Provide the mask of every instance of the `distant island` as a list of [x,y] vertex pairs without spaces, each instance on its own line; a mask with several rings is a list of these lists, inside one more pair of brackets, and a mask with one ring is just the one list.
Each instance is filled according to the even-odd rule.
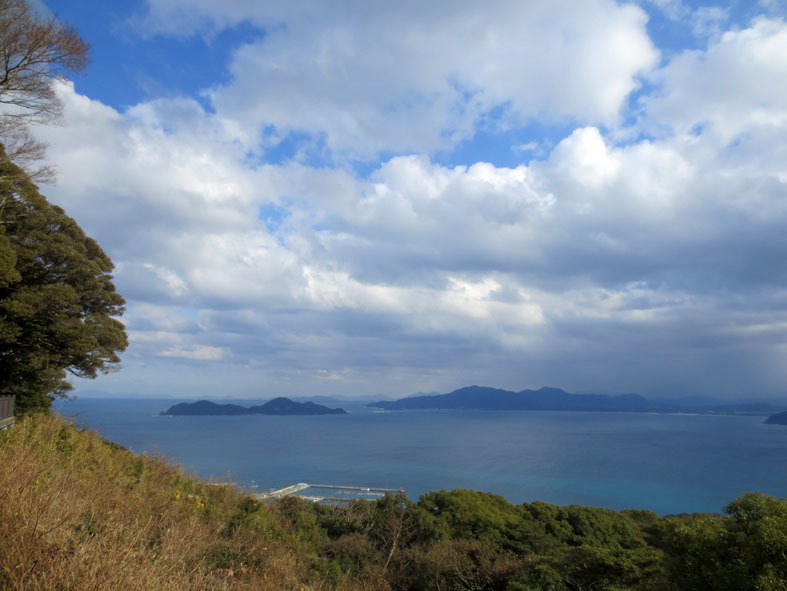
[[313,415],[348,414],[343,408],[331,408],[311,402],[296,402],[284,397],[279,397],[261,405],[248,407],[232,404],[218,404],[205,400],[192,403],[179,403],[160,413],[161,415],[178,416],[187,416],[210,415],[220,416],[237,415]]
[[388,410],[444,409],[487,410],[533,410],[566,411],[631,412],[763,415],[768,415],[785,408],[766,403],[704,404],[654,401],[637,394],[610,395],[606,394],[571,394],[559,388],[546,387],[536,390],[526,389],[518,392],[474,385],[445,394],[414,396],[392,401],[382,401],[370,403],[366,406]]
[[769,416],[764,422],[766,424],[770,424],[787,425],[787,412],[781,412]]

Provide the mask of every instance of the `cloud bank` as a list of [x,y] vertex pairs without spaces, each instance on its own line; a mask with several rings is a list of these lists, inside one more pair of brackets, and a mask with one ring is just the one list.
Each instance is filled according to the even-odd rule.
[[[207,84],[201,97],[158,98],[121,110],[78,94],[68,82],[57,87],[66,108],[64,126],[38,130],[59,170],[58,184],[43,189],[103,245],[117,265],[116,283],[129,302],[125,320],[132,340],[123,372],[102,379],[102,387],[124,391],[270,396],[280,394],[402,395],[478,383],[511,388],[554,384],[570,390],[634,391],[653,396],[692,394],[777,396],[787,383],[783,360],[787,349],[787,199],[787,26],[782,18],[763,16],[715,35],[702,31],[705,46],[662,54],[649,37],[647,7],[607,2],[456,3],[449,14],[431,5],[293,2],[272,7],[249,1],[150,0],[144,26],[160,36],[208,35],[247,21],[260,29],[258,38],[240,45],[227,65],[229,83]],[[516,130],[521,163],[507,167],[479,154],[460,165],[445,155],[483,132],[508,142]]]

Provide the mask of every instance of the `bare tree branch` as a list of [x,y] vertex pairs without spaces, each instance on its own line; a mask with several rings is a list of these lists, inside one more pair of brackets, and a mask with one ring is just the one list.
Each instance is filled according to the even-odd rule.
[[43,159],[46,146],[34,140],[29,130],[30,124],[53,124],[62,116],[62,105],[53,89],[53,81],[67,73],[83,71],[87,64],[89,46],[72,27],[55,18],[41,19],[31,9],[25,0],[0,0],[0,140],[6,146],[8,158],[20,166],[37,181],[53,180],[53,170],[46,165],[35,169],[35,164]]

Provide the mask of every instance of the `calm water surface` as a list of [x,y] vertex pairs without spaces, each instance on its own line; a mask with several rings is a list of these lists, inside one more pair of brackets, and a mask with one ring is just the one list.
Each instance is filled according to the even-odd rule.
[[350,415],[290,417],[256,416],[222,417],[162,417],[157,414],[179,400],[82,399],[57,405],[57,410],[78,424],[98,430],[102,436],[138,452],[157,452],[202,476],[223,479],[229,474],[234,482],[259,491],[301,482],[395,488],[404,487],[411,499],[430,490],[465,488],[496,493],[515,503],[538,500],[559,504],[582,504],[616,509],[645,508],[661,514],[718,510],[744,491],[761,491],[778,496],[787,496],[787,427],[762,424],[763,417],[519,411],[408,411],[377,413],[358,407]]

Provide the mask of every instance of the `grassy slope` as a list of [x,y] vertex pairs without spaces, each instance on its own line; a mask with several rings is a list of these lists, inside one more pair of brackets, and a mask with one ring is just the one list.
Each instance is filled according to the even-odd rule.
[[[135,455],[86,431],[79,431],[58,416],[39,415],[19,420],[16,426],[0,435],[0,589],[29,590],[123,589],[128,590],[248,589],[303,590],[330,588],[311,567],[315,561],[293,531],[277,516],[232,487],[210,485],[184,475],[180,469],[159,458]],[[337,589],[382,589],[383,581],[354,581],[341,579]]]

